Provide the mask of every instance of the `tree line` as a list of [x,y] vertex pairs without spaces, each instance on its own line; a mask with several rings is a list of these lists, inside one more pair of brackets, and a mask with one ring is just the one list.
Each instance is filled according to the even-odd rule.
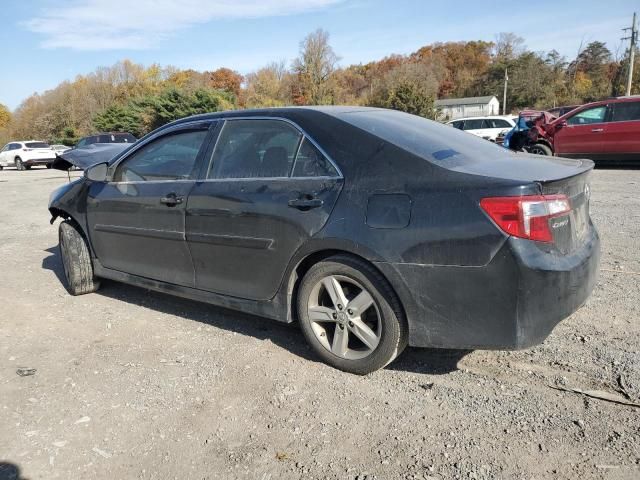
[[[328,33],[321,29],[311,33],[301,42],[299,55],[289,66],[285,61],[274,62],[244,76],[229,68],[201,72],[157,65],[145,66],[125,60],[63,82],[53,89],[27,98],[12,112],[0,104],[0,142],[16,138],[45,140],[72,145],[80,137],[98,131],[128,131],[139,137],[170,121],[193,114],[240,108],[253,108],[295,105],[319,105],[344,104],[387,107],[431,118],[436,116],[434,99],[495,95],[501,100],[505,70],[510,78],[507,99],[508,111],[515,112],[524,108],[549,108],[561,105],[578,104],[623,94],[626,79],[628,51],[618,56],[611,52],[603,42],[595,41],[579,49],[575,58],[567,59],[556,51],[536,52],[527,49],[522,38],[512,33],[501,33],[492,41],[445,42],[425,46],[408,55],[392,55],[370,63],[340,67],[338,55],[331,46]],[[640,85],[640,66],[637,62],[633,90],[637,92]]]

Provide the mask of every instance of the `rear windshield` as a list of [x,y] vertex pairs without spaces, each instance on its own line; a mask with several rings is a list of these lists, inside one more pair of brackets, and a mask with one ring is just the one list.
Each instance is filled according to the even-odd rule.
[[94,143],[132,143],[136,141],[136,138],[131,134],[125,133],[121,134],[119,133],[117,134],[101,134],[97,136],[97,141]]
[[505,157],[510,155],[509,151],[493,143],[460,130],[417,116],[401,112],[389,110],[361,110],[337,114],[340,119],[414,154],[447,168],[454,169],[465,165],[486,162],[491,162],[498,157]]
[[44,142],[28,142],[26,143],[25,144],[26,148],[50,148],[49,144],[48,144]]

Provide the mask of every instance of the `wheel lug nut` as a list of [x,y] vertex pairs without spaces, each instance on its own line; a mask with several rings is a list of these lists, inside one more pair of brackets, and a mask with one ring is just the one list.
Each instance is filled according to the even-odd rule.
[[337,319],[337,314],[335,311],[332,315],[334,319]]
[[349,315],[352,315],[353,314],[353,310],[352,309],[348,309],[347,311]]
[[353,327],[354,325],[354,323],[350,321],[348,322],[350,327]]
[[342,324],[340,324],[339,327],[342,331],[344,329],[344,325]]
[[343,309],[343,306],[340,304],[338,304],[338,309],[341,310]]

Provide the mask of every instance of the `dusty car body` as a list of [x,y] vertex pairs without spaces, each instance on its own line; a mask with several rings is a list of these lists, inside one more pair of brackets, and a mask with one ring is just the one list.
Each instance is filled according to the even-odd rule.
[[[560,321],[584,303],[594,286],[599,258],[599,237],[589,215],[589,161],[536,157],[512,152],[463,132],[419,117],[387,110],[350,107],[316,107],[226,112],[187,118],[159,128],[107,162],[90,167],[83,178],[52,192],[49,207],[53,220],[62,216],[78,233],[74,241],[87,243],[82,277],[88,286],[93,278],[108,278],[288,322],[299,320],[312,347],[328,364],[357,373],[367,373],[390,362],[407,345],[422,347],[521,349],[541,342]],[[191,167],[182,175],[158,174],[151,161],[130,172],[155,146],[185,134],[190,140],[200,134]],[[287,156],[278,156],[283,146],[255,147],[274,128],[297,132],[300,144]],[[356,316],[364,298],[373,323],[358,332]],[[373,332],[369,350],[344,340],[347,330],[353,338]],[[229,174],[224,165],[250,161],[254,166],[237,175]],[[273,169],[282,160],[285,173],[258,174],[261,168]],[[60,238],[66,270],[74,262]],[[383,348],[389,335],[395,339],[389,350],[367,363]],[[301,149],[313,146],[314,154],[301,155]],[[66,275],[73,284],[75,270]]]

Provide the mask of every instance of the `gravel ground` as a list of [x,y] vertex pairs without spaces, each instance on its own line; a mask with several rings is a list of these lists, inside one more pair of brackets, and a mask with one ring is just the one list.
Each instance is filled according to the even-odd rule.
[[[0,227],[0,458],[0,479],[16,478],[281,479],[493,479],[636,479],[640,478],[640,409],[553,388],[597,389],[640,402],[640,170],[597,170],[592,177],[592,214],[602,236],[603,255],[600,281],[587,304],[559,326],[542,346],[519,352],[408,350],[387,368],[364,378],[342,373],[317,362],[297,328],[108,281],[98,293],[71,298],[63,287],[56,226],[50,226],[46,203],[51,190],[66,181],[66,175],[47,170],[17,171],[0,171],[0,191],[4,205]],[[18,368],[37,368],[35,375],[19,376]]]

